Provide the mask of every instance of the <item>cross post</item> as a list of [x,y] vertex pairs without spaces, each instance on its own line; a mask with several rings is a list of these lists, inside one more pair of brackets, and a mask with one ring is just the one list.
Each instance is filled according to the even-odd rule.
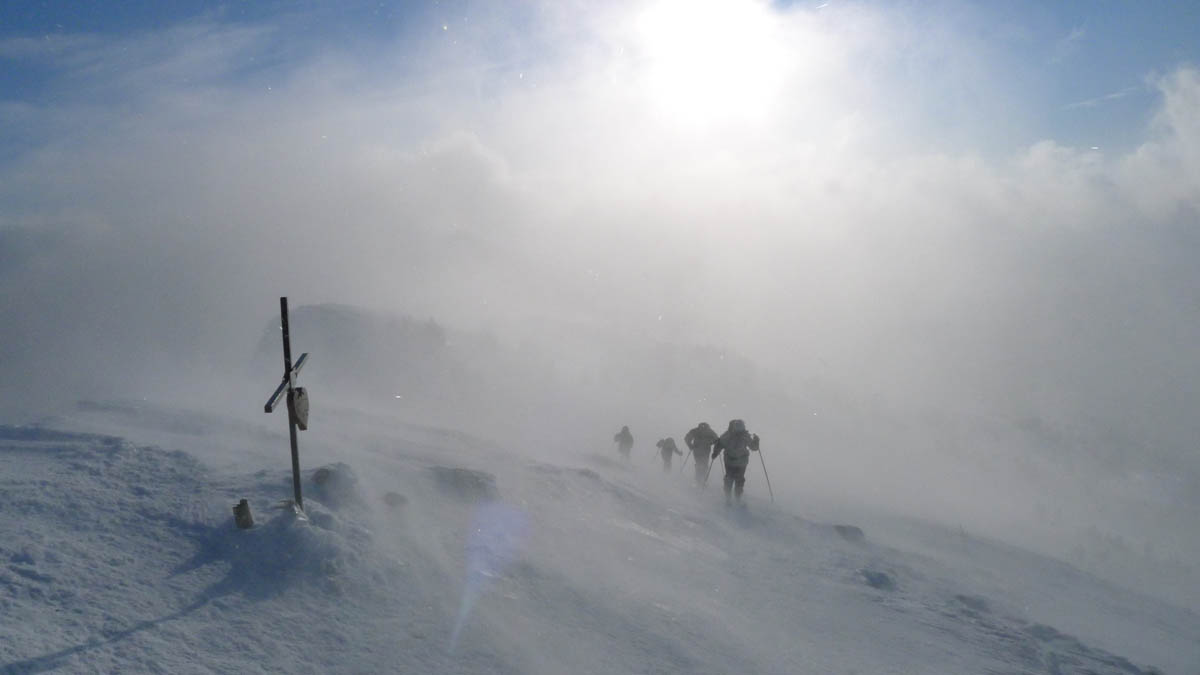
[[281,296],[280,305],[284,359],[284,372],[282,380],[264,407],[265,413],[272,413],[285,392],[287,405],[293,477],[294,501],[299,510],[303,510],[297,438],[297,425],[302,430],[307,429],[308,406],[306,390],[296,386],[298,374],[307,361],[308,353],[303,353],[293,366],[291,358],[287,298]]

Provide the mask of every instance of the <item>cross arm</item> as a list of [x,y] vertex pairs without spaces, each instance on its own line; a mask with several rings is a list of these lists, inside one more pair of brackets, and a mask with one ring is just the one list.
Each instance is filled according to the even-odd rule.
[[264,412],[269,413],[273,412],[279,401],[283,393],[288,387],[289,383],[293,381],[307,361],[308,353],[303,353],[299,358],[290,371],[284,375],[281,382],[264,406]]

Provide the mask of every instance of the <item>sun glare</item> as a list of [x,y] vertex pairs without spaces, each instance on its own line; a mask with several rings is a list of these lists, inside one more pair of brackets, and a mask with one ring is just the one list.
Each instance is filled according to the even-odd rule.
[[693,126],[704,126],[728,120],[760,120],[766,115],[785,78],[787,64],[776,16],[769,6],[757,0],[661,0],[646,9],[638,18],[636,26],[643,62],[644,81],[650,100],[673,121]]

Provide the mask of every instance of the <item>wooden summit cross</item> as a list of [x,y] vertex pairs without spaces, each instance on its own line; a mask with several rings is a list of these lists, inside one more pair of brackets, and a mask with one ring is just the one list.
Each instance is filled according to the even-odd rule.
[[305,389],[296,386],[296,380],[301,369],[306,363],[308,354],[303,352],[294,365],[292,364],[289,331],[287,297],[280,297],[280,304],[284,358],[284,374],[281,382],[264,407],[266,413],[272,413],[285,391],[288,414],[295,505],[301,512],[303,509],[297,439],[297,426],[301,430],[307,430],[308,412],[308,397]]

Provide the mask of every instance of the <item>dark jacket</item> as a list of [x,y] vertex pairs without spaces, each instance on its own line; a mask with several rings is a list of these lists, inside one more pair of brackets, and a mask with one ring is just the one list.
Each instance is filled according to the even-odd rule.
[[614,436],[613,440],[619,444],[623,448],[630,448],[633,446],[634,440],[628,428],[624,428]]
[[682,452],[678,450],[676,443],[672,437],[668,437],[657,442],[656,445],[660,450],[664,458],[672,456],[674,454],[682,455]]
[[707,453],[718,440],[719,438],[715,431],[705,425],[694,428],[685,435],[685,443],[694,453],[699,454],[702,452]]
[[744,467],[748,465],[750,452],[759,450],[759,439],[757,435],[749,433],[742,424],[731,422],[730,427],[725,433],[721,435],[714,447],[713,454],[714,459],[721,451],[725,451],[725,465],[731,467]]

